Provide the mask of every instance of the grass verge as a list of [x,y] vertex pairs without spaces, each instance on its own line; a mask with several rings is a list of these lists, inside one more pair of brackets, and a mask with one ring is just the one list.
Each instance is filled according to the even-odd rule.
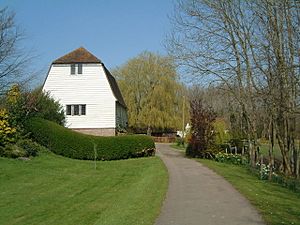
[[217,173],[222,176],[227,180],[256,207],[260,212],[266,222],[271,225],[286,224],[300,224],[300,194],[288,190],[276,184],[271,183],[267,181],[260,180],[247,169],[247,168],[224,163],[221,163],[210,160],[199,159],[199,161]]
[[94,162],[77,160],[66,158],[49,153],[43,153],[39,156],[29,161],[14,160],[0,157],[0,191],[0,224],[32,224],[55,225],[59,224],[70,225],[95,225],[99,224],[104,225],[152,225],[159,213],[161,205],[167,189],[167,172],[161,160],[156,157],[114,161],[98,161],[96,171],[94,167]]
[[181,146],[183,145],[178,146],[177,143],[173,143],[169,146],[177,150],[181,150],[179,151],[185,152],[186,148],[187,147]]

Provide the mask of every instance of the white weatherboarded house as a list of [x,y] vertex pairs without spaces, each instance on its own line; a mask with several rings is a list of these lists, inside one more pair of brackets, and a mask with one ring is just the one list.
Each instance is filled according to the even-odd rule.
[[43,87],[43,91],[49,92],[53,98],[59,101],[64,108],[66,115],[66,125],[67,127],[80,132],[90,134],[108,136],[116,134],[117,129],[121,128],[123,129],[127,127],[127,108],[119,88],[115,79],[100,60],[84,48],[81,47],[59,58],[52,63]]

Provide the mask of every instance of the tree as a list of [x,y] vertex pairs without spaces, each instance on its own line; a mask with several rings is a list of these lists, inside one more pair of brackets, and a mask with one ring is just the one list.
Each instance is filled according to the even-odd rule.
[[[299,43],[300,39],[300,5],[299,1],[291,0],[276,1],[268,0],[259,1],[219,0],[215,1],[203,0],[183,0],[177,2],[177,10],[173,18],[174,29],[169,37],[168,46],[169,51],[179,65],[183,66],[195,79],[204,78],[210,82],[214,82],[223,86],[233,103],[235,120],[247,137],[249,149],[251,166],[255,166],[255,154],[260,127],[260,121],[266,121],[270,142],[274,143],[275,135],[279,144],[283,159],[282,164],[284,173],[288,175],[300,172],[296,162],[298,153],[295,144],[297,123],[296,118],[299,113],[300,61]],[[266,120],[260,112],[264,112],[270,115]],[[270,146],[270,159],[272,156],[272,146]],[[295,160],[290,160],[292,154]]]
[[119,68],[117,68],[112,72],[116,77],[128,108],[129,120],[129,126],[135,129],[141,129],[145,132],[149,127],[153,131],[161,131],[179,129],[182,125],[182,119],[183,97],[185,94],[185,90],[183,86],[179,81],[174,63],[171,58],[162,56],[148,52],[144,52],[130,60],[124,65]]
[[30,59],[26,53],[20,48],[19,44],[23,37],[23,34],[15,23],[15,14],[6,8],[0,8],[0,95],[4,95],[11,85],[18,81],[21,83],[27,80],[28,77],[24,69],[27,65]]
[[197,157],[206,158],[213,157],[212,153],[215,147],[215,140],[214,123],[216,119],[216,114],[211,107],[205,104],[201,96],[201,92],[196,88],[192,88],[190,96],[190,106],[191,128],[191,137],[186,151],[186,155],[192,157]]

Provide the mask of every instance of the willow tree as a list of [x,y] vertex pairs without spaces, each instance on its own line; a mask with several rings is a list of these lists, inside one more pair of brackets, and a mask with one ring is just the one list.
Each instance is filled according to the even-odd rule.
[[[171,58],[148,52],[144,52],[136,57],[131,59],[122,66],[113,70],[113,73],[116,77],[124,98],[128,107],[129,126],[137,130],[145,130],[150,129],[153,131],[162,131],[178,129],[182,127],[182,111],[185,92],[183,85],[180,83],[173,60]],[[185,109],[186,113],[189,110]]]

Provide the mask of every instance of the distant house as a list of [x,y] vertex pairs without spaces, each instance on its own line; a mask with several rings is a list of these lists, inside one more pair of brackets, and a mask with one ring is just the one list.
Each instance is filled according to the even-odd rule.
[[66,114],[67,127],[80,132],[89,134],[105,136],[115,135],[118,128],[127,128],[127,108],[119,88],[115,79],[100,60],[84,48],[81,47],[57,59],[52,63],[43,87],[44,91],[50,92],[51,96],[60,102],[63,107]]

